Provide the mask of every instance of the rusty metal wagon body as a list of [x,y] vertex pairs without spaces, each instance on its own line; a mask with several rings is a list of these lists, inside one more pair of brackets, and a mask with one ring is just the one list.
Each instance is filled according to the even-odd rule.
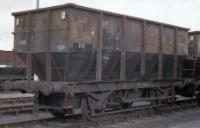
[[[167,24],[105,11],[84,7],[73,4],[68,4],[53,7],[27,11],[14,13],[15,21],[15,33],[14,50],[24,61],[27,65],[27,80],[21,83],[29,85],[33,85],[40,91],[40,103],[47,106],[53,110],[65,110],[84,105],[81,101],[83,97],[92,97],[102,106],[103,100],[107,99],[110,95],[121,95],[119,103],[127,103],[135,101],[144,100],[150,101],[155,100],[169,99],[175,97],[175,86],[183,86],[183,81],[192,79],[193,75],[184,76],[185,72],[181,69],[182,62],[187,59],[188,51],[188,31],[189,29]],[[39,81],[31,81],[31,75],[33,73],[38,76]],[[140,96],[134,96],[137,91]],[[155,90],[159,90],[154,95]],[[190,70],[184,70],[188,73]]]

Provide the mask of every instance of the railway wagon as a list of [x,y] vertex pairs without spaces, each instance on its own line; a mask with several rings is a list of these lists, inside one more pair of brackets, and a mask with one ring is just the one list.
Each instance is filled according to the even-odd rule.
[[[193,89],[198,85],[193,83],[194,73],[193,66],[188,66],[189,61],[187,61],[188,49],[188,31],[189,29],[172,25],[124,15],[113,13],[72,4],[63,5],[40,9],[18,12],[12,14],[15,18],[14,47],[15,51],[24,61],[27,65],[27,81],[19,81],[13,84],[13,88],[19,88],[24,89],[24,85],[36,88],[39,92],[39,104],[48,108],[54,115],[59,116],[68,113],[73,113],[76,108],[81,108],[83,116],[89,119],[94,116],[105,114],[108,112],[116,112],[130,107],[133,102],[144,101],[150,103],[150,107],[164,103],[173,103],[177,94],[188,96],[193,96],[194,92]],[[38,78],[38,80],[30,80],[33,72]]]
[[8,81],[22,80],[26,79],[26,67],[23,61],[12,51],[1,51],[0,49],[0,84],[3,84],[3,82]]
[[23,61],[23,60],[20,59],[14,51],[6,51],[0,50],[0,63],[1,67],[5,66],[4,67],[8,66],[6,67],[12,67],[10,66],[20,68],[25,68],[26,66]]
[[188,51],[190,51],[188,53],[190,57],[197,58],[199,58],[200,56],[200,42],[199,44],[200,40],[200,31],[192,31],[194,32],[190,32],[189,35],[189,42],[190,42],[188,47],[189,47]]

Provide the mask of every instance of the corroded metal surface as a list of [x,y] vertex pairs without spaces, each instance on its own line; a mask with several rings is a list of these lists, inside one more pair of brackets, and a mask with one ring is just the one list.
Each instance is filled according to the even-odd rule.
[[99,18],[98,14],[90,12],[89,12],[82,10],[73,9],[69,11],[70,15],[70,28],[71,42],[69,46],[71,48],[81,48],[92,49],[96,49],[97,47],[99,31],[98,25],[99,23]]
[[[15,19],[15,50],[23,56],[22,59],[28,64],[27,77],[31,78],[31,72],[36,73],[40,80],[53,81],[64,81],[113,80],[120,80],[138,78],[152,79],[173,78],[177,78],[178,72],[177,74],[178,64],[183,60],[177,59],[187,55],[188,29],[166,24],[133,17],[121,15],[99,10],[91,9],[71,4],[66,5],[19,13],[14,13]],[[167,61],[170,61],[169,71],[162,70],[168,66]],[[137,61],[131,62],[132,59]],[[132,68],[130,73],[129,68]],[[31,54],[27,54],[28,51]],[[133,59],[137,56],[137,59]]]
[[142,34],[142,23],[138,21],[130,20],[132,19],[127,19],[126,23],[126,27],[125,32],[126,30],[125,34],[126,32],[125,36],[126,48],[127,51],[141,52],[142,38],[143,37]]
[[173,54],[174,52],[175,42],[174,37],[175,39],[175,32],[173,28],[164,27],[163,30],[162,46],[163,53],[166,54]]
[[159,32],[160,27],[157,25],[151,24],[147,24],[146,33],[146,44],[145,51],[148,53],[158,53],[160,39],[159,41],[159,34],[162,34],[160,33]]

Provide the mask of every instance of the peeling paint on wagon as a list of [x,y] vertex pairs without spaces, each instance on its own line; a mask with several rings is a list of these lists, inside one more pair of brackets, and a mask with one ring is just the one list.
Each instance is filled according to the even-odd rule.
[[146,34],[145,39],[146,37],[145,41],[146,39],[145,51],[148,53],[158,53],[159,49],[160,36],[158,36],[162,33],[159,32],[160,26],[153,24],[147,24],[146,29]]
[[125,33],[126,52],[127,51],[141,52],[142,42],[143,39],[141,38],[143,38],[142,33],[142,22],[129,19],[127,19],[125,27],[126,27],[125,31],[126,35]]
[[[28,15],[19,15],[21,16],[17,16],[15,20],[15,31],[14,36],[15,34],[14,43],[14,49],[21,52],[27,52],[28,50],[28,38],[29,34],[28,36],[29,30],[29,22]],[[18,23],[17,25],[17,21],[18,19]]]
[[99,22],[99,17],[97,13],[88,12],[83,10],[75,9],[71,9],[70,12],[70,32],[71,40],[70,47],[74,48],[79,48],[96,49],[97,47],[98,40],[99,30],[98,26]]
[[103,49],[106,50],[120,50],[120,34],[122,34],[121,31],[121,21],[120,17],[115,17],[108,15],[104,15],[103,18],[103,43],[102,41]]
[[[69,13],[69,9],[63,8],[59,9],[58,9],[52,12],[51,17],[52,23],[50,34],[51,40],[50,38],[51,46],[50,48],[52,52],[61,52],[66,51],[68,42],[69,42]],[[64,19],[62,19],[62,17],[63,15]]]
[[47,51],[48,34],[48,28],[47,30],[48,26],[48,16],[46,12],[41,12],[43,13],[36,13],[32,14],[31,22],[32,24],[31,23],[32,29],[32,37],[31,35],[32,42],[32,46],[31,48],[32,52],[43,52]]
[[173,28],[168,27],[164,27],[163,30],[162,46],[163,55],[164,54],[171,55],[174,53],[175,39],[174,41],[175,36],[175,32]]

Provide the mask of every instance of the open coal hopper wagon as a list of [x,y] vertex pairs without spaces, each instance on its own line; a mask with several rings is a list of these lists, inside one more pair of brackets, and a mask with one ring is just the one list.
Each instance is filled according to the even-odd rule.
[[[172,25],[124,15],[109,12],[80,6],[72,4],[67,4],[46,8],[26,11],[13,13],[15,20],[14,45],[14,49],[18,55],[27,65],[27,79],[23,81],[18,81],[13,83],[12,88],[17,88],[27,92],[27,88],[33,91],[37,90],[39,93],[39,105],[48,108],[54,115],[59,116],[74,113],[76,109],[81,109],[83,114],[87,119],[104,114],[118,112],[126,109],[127,110],[133,107],[133,103],[142,102],[148,103],[149,107],[158,106],[165,104],[173,104],[176,100],[178,95],[186,97],[199,97],[199,75],[200,62],[197,57],[189,56],[188,51],[189,37],[188,39],[189,29]],[[38,79],[32,80],[32,73]]]

